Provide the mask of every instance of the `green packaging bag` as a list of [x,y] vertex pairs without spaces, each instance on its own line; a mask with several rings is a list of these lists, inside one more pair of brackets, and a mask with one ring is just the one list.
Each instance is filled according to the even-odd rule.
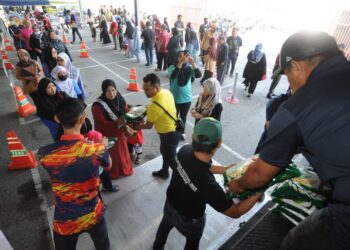
[[[263,187],[257,189],[251,190],[247,190],[239,194],[234,194],[230,192],[227,193],[227,197],[231,199],[233,198],[237,198],[241,200],[244,200],[251,196],[256,194],[258,192],[263,192],[270,187],[276,184],[284,181],[290,179],[297,177],[301,175],[300,171],[294,163],[291,163],[287,168],[283,170],[267,185]],[[224,174],[224,185],[227,186],[231,180],[238,178],[243,175],[244,175],[248,168],[248,167],[253,161],[252,159],[258,156],[253,156],[238,164],[233,167],[228,169]]]

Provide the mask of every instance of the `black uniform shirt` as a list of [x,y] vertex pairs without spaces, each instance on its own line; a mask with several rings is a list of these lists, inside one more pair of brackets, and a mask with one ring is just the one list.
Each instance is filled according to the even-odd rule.
[[184,145],[179,151],[177,155],[178,162],[178,166],[173,172],[170,184],[167,191],[167,198],[171,205],[182,215],[188,218],[199,218],[203,216],[205,211],[206,204],[210,205],[216,210],[220,212],[224,212],[233,204],[232,200],[226,198],[225,192],[216,181],[212,173],[209,170],[212,164],[198,160],[194,154],[191,145]]

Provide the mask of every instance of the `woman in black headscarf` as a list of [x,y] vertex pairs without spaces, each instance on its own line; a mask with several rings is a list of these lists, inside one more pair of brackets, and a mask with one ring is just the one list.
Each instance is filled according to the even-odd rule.
[[59,124],[54,120],[54,116],[56,108],[62,100],[68,97],[66,93],[58,90],[56,85],[53,80],[48,78],[44,78],[40,80],[38,87],[37,102],[37,114],[41,119],[44,125],[48,127],[52,136],[54,140],[58,139]]
[[94,121],[95,130],[99,131],[103,135],[107,137],[117,137],[118,141],[115,146],[109,149],[112,160],[112,167],[110,173],[112,179],[116,179],[121,175],[132,175],[133,171],[132,164],[129,154],[127,140],[127,134],[132,134],[133,130],[125,124],[123,116],[127,111],[128,107],[126,101],[117,90],[116,85],[111,79],[105,79],[102,84],[102,95],[92,104],[92,113]]
[[103,14],[102,19],[100,26],[101,30],[100,28],[101,35],[103,42],[103,44],[111,43],[111,42],[108,32],[108,27],[106,19],[104,15]]
[[45,72],[45,74],[48,78],[49,77],[51,76],[51,72],[57,65],[57,58],[58,54],[56,49],[55,48],[51,46],[47,46],[44,51],[45,64],[45,68],[47,68],[47,72]]

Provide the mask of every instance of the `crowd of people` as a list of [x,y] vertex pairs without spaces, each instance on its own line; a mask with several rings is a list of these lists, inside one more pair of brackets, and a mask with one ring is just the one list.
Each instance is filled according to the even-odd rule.
[[[99,186],[101,180],[104,191],[117,192],[121,187],[112,184],[112,180],[133,174],[133,165],[141,162],[143,139],[142,130],[154,128],[159,135],[162,168],[152,173],[155,178],[168,179],[172,171],[171,180],[167,191],[163,214],[152,249],[164,249],[169,232],[174,226],[186,239],[185,249],[198,249],[205,225],[205,209],[207,204],[229,217],[236,218],[247,212],[263,195],[258,194],[236,204],[227,198],[223,189],[216,181],[213,174],[224,172],[228,167],[212,165],[212,158],[222,144],[222,127],[220,121],[223,108],[221,97],[221,87],[227,74],[232,78],[242,42],[238,26],[233,26],[231,36],[226,36],[227,32],[218,32],[217,24],[205,18],[197,33],[190,22],[185,25],[180,14],[171,29],[165,17],[162,23],[156,14],[143,17],[139,25],[135,25],[135,19],[126,9],[101,6],[97,27],[92,13],[88,9],[87,18],[93,40],[96,41],[96,28],[100,28],[100,39],[104,44],[114,42],[114,49],[124,50],[127,57],[135,56],[139,63],[141,46],[145,53],[147,67],[152,66],[156,57],[157,63],[155,71],[166,70],[170,80],[170,90],[162,89],[159,76],[152,72],[143,77],[143,90],[150,102],[147,108],[147,119],[130,125],[124,117],[131,107],[119,92],[116,83],[108,78],[101,83],[101,94],[91,106],[93,123],[86,116],[86,93],[79,69],[75,67],[67,46],[57,38],[48,18],[42,12],[26,13],[23,21],[14,16],[9,27],[17,51],[16,78],[22,81],[24,93],[30,95],[37,107],[37,114],[50,131],[54,143],[38,150],[39,160],[51,177],[56,209],[54,219],[54,238],[56,249],[74,249],[80,234],[86,231],[90,234],[97,249],[111,249],[103,213],[105,208]],[[266,97],[271,98],[281,74],[286,74],[290,84],[289,92],[280,98],[273,98],[265,129],[257,149],[259,156],[249,167],[245,176],[230,182],[229,189],[235,193],[264,186],[290,162],[295,153],[300,152],[307,158],[323,182],[333,188],[333,198],[328,207],[316,212],[289,233],[282,243],[281,249],[301,249],[301,245],[308,248],[316,245],[314,238],[321,231],[322,238],[317,240],[318,249],[348,249],[350,242],[349,191],[349,166],[347,162],[349,127],[349,97],[350,65],[336,43],[334,38],[323,32],[299,32],[286,39],[276,60],[272,85]],[[266,58],[262,44],[258,43],[247,55],[247,62],[243,72],[244,82],[249,97],[253,94],[259,81],[266,79]],[[73,44],[77,35],[82,40],[79,30],[80,24],[78,18],[68,10],[64,14],[64,28],[72,28]],[[190,144],[183,146],[176,152],[180,140],[186,137],[184,125],[189,112],[196,121]],[[203,89],[192,109],[192,82],[199,77]],[[108,149],[109,142],[107,137],[116,140],[115,144]],[[137,34],[143,41],[142,45],[135,42]],[[203,65],[203,72],[198,68],[199,63]]]

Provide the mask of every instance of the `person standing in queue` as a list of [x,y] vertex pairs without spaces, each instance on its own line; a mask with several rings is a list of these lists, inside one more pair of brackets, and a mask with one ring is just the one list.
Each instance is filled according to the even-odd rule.
[[163,178],[165,179],[169,177],[169,167],[174,169],[176,165],[175,156],[176,158],[176,149],[179,143],[180,135],[176,130],[176,125],[173,119],[176,119],[176,109],[173,96],[169,90],[162,89],[160,85],[160,78],[155,74],[152,73],[147,75],[143,79],[143,89],[147,97],[151,98],[151,102],[147,109],[147,121],[135,126],[135,130],[142,129],[150,129],[154,126],[160,138],[160,150],[163,160],[162,169],[159,170],[152,173],[153,176]]
[[280,66],[275,75],[286,74],[290,85],[292,96],[280,106],[270,123],[266,138],[260,147],[259,158],[249,166],[245,175],[230,182],[229,186],[232,193],[240,193],[245,190],[258,188],[266,185],[282,170],[287,167],[298,148],[309,162],[323,183],[332,189],[332,199],[325,208],[317,210],[297,226],[290,230],[282,242],[280,249],[285,250],[296,249],[300,250],[311,249],[325,250],[334,249],[350,249],[350,166],[349,162],[350,134],[350,64],[339,49],[335,39],[326,33],[319,31],[300,31],[288,37],[282,46],[280,54]]

